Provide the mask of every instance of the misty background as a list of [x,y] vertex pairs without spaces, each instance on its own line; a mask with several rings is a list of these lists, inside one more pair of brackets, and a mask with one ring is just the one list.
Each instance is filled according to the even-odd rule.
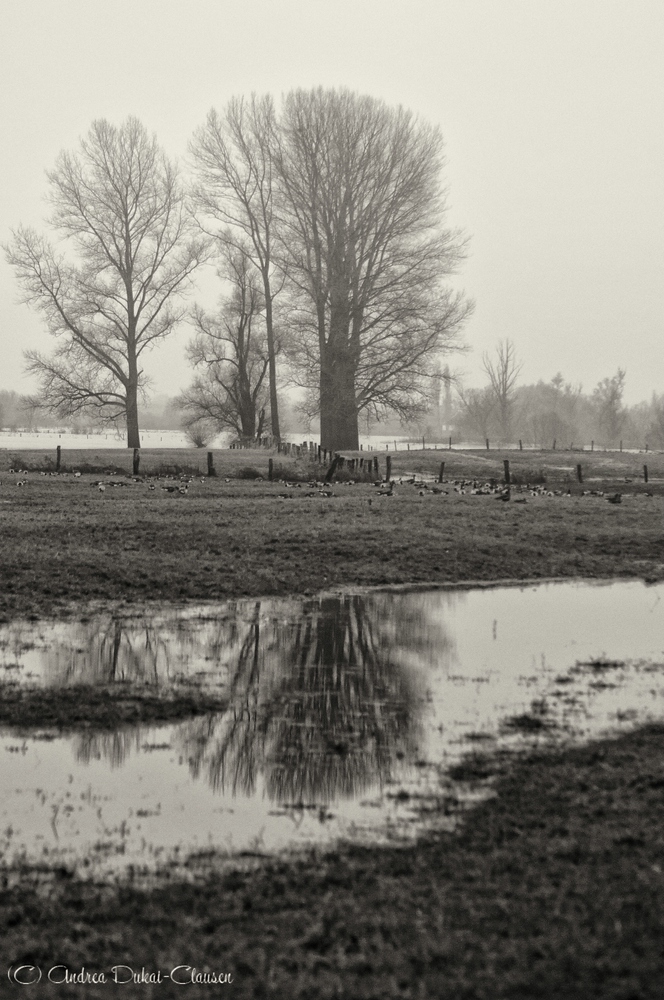
[[[200,0],[191,9],[174,2],[5,1],[0,44],[2,151],[0,162],[0,243],[20,223],[44,229],[46,177],[61,149],[73,149],[96,117],[117,123],[135,114],[188,175],[187,144],[211,107],[221,107],[234,95],[270,92],[277,97],[294,87],[346,87],[410,109],[441,128],[446,141],[450,223],[470,236],[469,256],[455,282],[477,305],[463,332],[470,352],[447,359],[466,395],[434,393],[429,423],[438,437],[447,429],[469,441],[506,436],[499,411],[480,396],[490,386],[485,364],[499,343],[512,342],[520,367],[512,401],[511,432],[536,445],[629,441],[633,446],[664,446],[664,420],[659,434],[664,375],[662,351],[664,249],[662,171],[664,149],[662,37],[664,8],[652,2],[525,2],[315,3],[293,0],[236,3]],[[29,425],[30,415],[20,410],[20,398],[37,387],[23,372],[23,350],[50,350],[54,346],[38,314],[18,303],[19,293],[11,268],[0,261],[0,424]],[[169,402],[192,378],[184,353],[193,331],[185,324],[146,360],[154,399],[142,416],[143,426],[180,426]],[[210,309],[219,295],[212,267],[199,273],[195,299]]]

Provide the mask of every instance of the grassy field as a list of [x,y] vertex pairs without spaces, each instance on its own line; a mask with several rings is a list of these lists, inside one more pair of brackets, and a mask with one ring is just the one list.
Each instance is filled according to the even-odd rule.
[[[664,729],[652,727],[619,739],[512,761],[485,761],[477,772],[495,771],[497,796],[469,813],[461,833],[442,835],[408,849],[348,850],[291,864],[275,863],[254,871],[212,875],[197,886],[178,884],[147,890],[128,885],[114,889],[80,883],[61,872],[45,879],[32,871],[0,883],[0,926],[5,962],[109,970],[114,963],[155,970],[183,964],[234,974],[232,986],[188,986],[187,996],[389,998],[632,1000],[661,997],[664,978]],[[658,454],[433,452],[392,453],[392,476],[437,472],[445,460],[444,494],[403,483],[387,497],[372,483],[333,483],[328,497],[306,483],[321,471],[304,463],[281,462],[290,484],[241,477],[245,467],[267,477],[267,453],[216,453],[217,478],[197,477],[181,495],[178,480],[109,476],[110,464],[79,476],[9,473],[8,468],[37,470],[45,465],[39,453],[0,457],[0,616],[76,615],[84,603],[218,600],[233,596],[299,593],[342,586],[616,576],[664,580],[664,458]],[[507,503],[488,495],[455,492],[454,481],[502,479],[505,456],[518,480],[540,484],[539,496],[516,487]],[[142,455],[141,471],[206,464],[200,452]],[[33,988],[33,996],[106,997],[118,988],[73,985]],[[179,985],[136,986],[127,996],[176,997]],[[40,718],[14,704],[5,720],[32,724]],[[92,456],[67,457],[68,467],[93,467]],[[101,455],[128,471],[127,451]],[[605,495],[621,492],[622,503],[608,504]],[[576,482],[576,461],[583,462],[583,484]]]
[[[81,601],[216,600],[235,596],[298,593],[341,586],[561,577],[641,576],[652,580],[664,578],[664,464],[660,455],[652,457],[648,486],[643,481],[642,456],[597,454],[584,460],[583,485],[572,478],[573,465],[552,465],[552,454],[526,453],[510,467],[521,482],[546,480],[545,487],[553,496],[513,492],[511,502],[501,502],[494,496],[455,493],[454,480],[500,478],[503,470],[501,453],[446,453],[444,493],[423,492],[414,484],[396,486],[392,496],[383,496],[371,482],[333,482],[329,498],[306,481],[321,474],[320,466],[292,462],[283,472],[300,484],[240,478],[248,468],[267,473],[264,453],[227,452],[218,454],[216,478],[196,477],[183,496],[178,479],[134,480],[126,475],[47,475],[0,472],[0,616],[63,614]],[[399,453],[393,457],[392,477],[439,470],[440,452]],[[590,492],[623,493],[617,506]],[[28,454],[20,465],[32,466]]]
[[[448,476],[464,476],[503,477],[505,459],[509,460],[512,473],[521,478],[545,475],[553,481],[576,481],[577,464],[581,463],[585,478],[602,478],[643,477],[643,465],[648,463],[650,476],[656,479],[664,477],[664,452],[637,453],[596,451],[549,451],[416,449],[403,449],[372,452],[342,452],[348,458],[378,458],[381,475],[385,475],[385,460],[390,457],[393,474],[400,475],[414,471],[437,475],[442,461]],[[250,468],[267,479],[269,458],[288,476],[309,479],[312,471],[320,473],[320,467],[306,458],[297,459],[262,449],[214,451],[214,464],[218,475],[234,477]],[[207,474],[207,450],[191,448],[187,449],[142,449],[140,453],[140,473],[144,475],[178,473]],[[66,449],[61,452],[61,470],[67,473],[75,470],[103,473],[113,470],[125,474],[132,473],[132,450],[125,448],[113,449]],[[56,471],[56,449],[27,450],[0,450],[0,472],[9,470]]]

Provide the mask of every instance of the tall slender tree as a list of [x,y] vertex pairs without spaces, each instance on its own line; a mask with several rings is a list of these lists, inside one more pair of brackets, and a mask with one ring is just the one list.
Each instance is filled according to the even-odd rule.
[[6,250],[7,258],[14,267],[26,301],[41,312],[59,344],[52,357],[27,351],[28,369],[40,377],[40,401],[66,416],[91,408],[103,417],[126,420],[128,447],[140,447],[138,400],[144,382],[143,354],[172,332],[185,313],[179,299],[189,287],[193,269],[206,258],[206,239],[195,230],[187,211],[177,169],[138,120],[130,117],[118,128],[103,120],[95,121],[77,153],[63,152],[48,176],[53,213],[49,223],[60,241],[57,248],[32,229],[19,227]]
[[502,440],[507,443],[512,439],[512,424],[514,407],[515,387],[523,365],[517,358],[515,346],[511,340],[508,338],[499,342],[496,348],[494,359],[487,351],[483,355],[483,368],[489,379],[489,388],[497,406]]
[[197,175],[194,196],[200,227],[221,242],[241,251],[257,270],[262,283],[268,356],[271,435],[279,442],[280,436],[276,361],[279,348],[279,339],[275,330],[274,301],[283,283],[280,277],[275,275],[274,254],[274,183],[273,157],[276,144],[274,106],[271,96],[232,98],[221,114],[211,109],[205,125],[196,131],[190,147]]

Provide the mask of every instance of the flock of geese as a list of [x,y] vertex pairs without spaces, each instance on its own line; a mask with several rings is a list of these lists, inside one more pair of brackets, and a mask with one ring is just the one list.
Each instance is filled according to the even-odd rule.
[[[487,482],[482,482],[476,479],[458,479],[444,482],[445,488],[434,480],[428,480],[412,476],[388,481],[379,480],[373,483],[378,497],[391,497],[395,495],[395,487],[412,487],[417,490],[419,496],[456,494],[474,496],[491,496],[502,502],[526,503],[529,498],[548,497],[572,497],[572,490],[549,490],[543,484],[504,485],[493,479]],[[193,476],[122,476],[115,472],[110,472],[106,480],[95,480],[90,483],[102,494],[109,488],[121,488],[136,484],[146,484],[149,491],[161,490],[169,494],[186,496],[190,486],[197,478]],[[330,482],[313,480],[305,484],[280,480],[279,484],[288,489],[302,489],[305,485],[309,490],[304,493],[277,493],[277,499],[283,500],[292,499],[296,496],[330,498],[336,495],[330,488]],[[609,493],[599,490],[583,490],[580,495],[584,497],[603,497],[608,502],[615,505],[622,502],[621,492]],[[27,486],[29,470],[17,470],[10,468],[8,474],[22,477],[16,480],[16,487]],[[65,473],[40,471],[40,476],[71,476],[76,479],[82,479],[82,472]],[[350,487],[360,484],[356,479],[335,483],[336,487]],[[652,491],[645,491],[645,496],[652,497]],[[201,477],[200,482],[204,485],[208,480]],[[232,479],[226,478],[225,483],[230,483]],[[368,502],[372,505],[373,497]]]

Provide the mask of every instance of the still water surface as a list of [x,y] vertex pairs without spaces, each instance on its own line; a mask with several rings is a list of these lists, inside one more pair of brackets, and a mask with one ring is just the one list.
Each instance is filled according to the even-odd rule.
[[586,739],[664,716],[664,584],[562,582],[523,587],[328,595],[314,598],[250,600],[194,607],[96,614],[77,622],[16,622],[0,627],[0,675],[9,683],[50,687],[78,684],[121,685],[167,693],[193,686],[208,690],[228,706],[222,711],[171,725],[127,727],[112,733],[0,732],[0,858],[71,866],[81,874],[110,875],[184,864],[187,858],[282,851],[310,845],[328,846],[341,837],[365,843],[410,839],[432,823],[449,826],[456,820],[443,805],[488,794],[490,788],[450,780],[449,769],[471,751],[519,747],[539,742]]

